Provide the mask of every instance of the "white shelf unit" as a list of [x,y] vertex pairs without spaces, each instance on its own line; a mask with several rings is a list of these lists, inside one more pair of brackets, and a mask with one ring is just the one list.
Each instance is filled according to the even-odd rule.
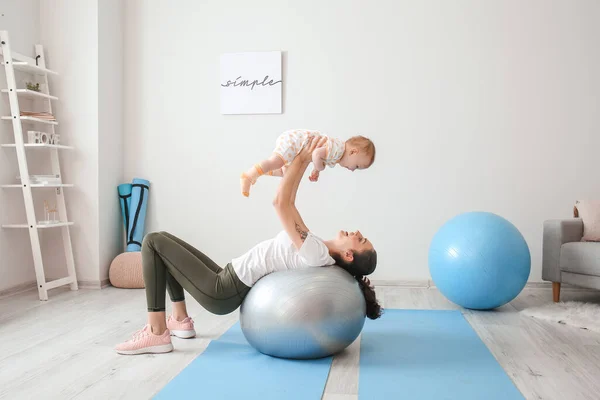
[[[48,94],[27,89],[17,89],[15,91],[19,97],[20,97],[32,100],[44,99],[53,100],[58,100],[58,97],[52,96]],[[9,93],[12,91],[8,89],[2,89],[1,93]]]
[[39,123],[51,125],[58,125],[58,122],[56,121],[42,119],[29,116],[19,116],[15,117],[7,116],[2,116],[1,119],[4,120],[12,120],[14,119],[19,120],[25,123]]
[[[46,229],[53,228],[70,226],[74,224],[73,222],[57,222],[59,223],[54,223],[48,224],[38,223],[35,227],[35,228],[40,229]],[[24,224],[6,224],[1,226],[3,227],[1,228],[14,228],[18,229],[21,228],[26,229],[30,227],[30,225]]]
[[[31,184],[30,187],[33,188],[67,188],[74,187],[74,185],[72,184],[64,184],[60,183],[60,184],[56,183],[58,184]],[[20,184],[8,184],[6,185],[0,185],[0,187],[5,188],[24,188],[24,185]]]
[[[52,113],[52,102],[59,99],[49,94],[48,75],[59,75],[55,72],[47,69],[45,64],[44,49],[40,44],[35,46],[36,58],[32,58],[13,52],[10,46],[8,31],[0,31],[0,53],[6,76],[7,88],[1,91],[2,95],[8,96],[10,106],[11,116],[1,116],[2,121],[12,121],[14,144],[2,144],[2,148],[15,149],[19,169],[20,183],[1,185],[2,188],[22,189],[27,221],[25,223],[1,224],[2,228],[11,229],[27,229],[29,232],[39,297],[41,301],[48,300],[48,290],[65,285],[69,285],[71,290],[78,290],[78,286],[69,227],[74,223],[68,220],[63,189],[73,187],[73,184],[63,184],[59,158],[59,150],[73,150],[71,146],[42,144],[33,144],[25,143],[23,124],[43,124],[48,133],[55,133],[55,127],[59,122],[27,116],[21,116],[19,98],[44,102],[45,109],[42,111]],[[68,276],[52,281],[46,281],[39,235],[39,229],[61,228]],[[50,152],[52,175],[58,178],[57,183],[41,184],[31,184],[30,179],[26,149],[44,149]],[[45,223],[41,221],[37,221],[32,190],[38,188],[54,188],[56,207],[58,216],[57,220],[62,222]],[[45,91],[39,92],[17,87],[15,71],[34,75]]]
[[[37,149],[44,149],[42,148],[53,149],[72,150],[75,148],[71,146],[59,145],[55,145],[40,143],[30,144],[32,143],[25,143],[24,145],[25,149],[30,149],[28,148]],[[16,148],[16,144],[2,144],[0,147],[9,148]]]
[[48,75],[58,75],[58,73],[37,65],[34,59],[27,58],[23,56],[21,61],[16,61],[18,54],[13,52],[14,58],[12,64],[14,70],[20,71],[44,77]]

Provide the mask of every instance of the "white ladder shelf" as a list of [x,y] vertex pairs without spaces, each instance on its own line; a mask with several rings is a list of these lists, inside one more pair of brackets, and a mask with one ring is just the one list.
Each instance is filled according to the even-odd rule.
[[[48,300],[48,290],[65,285],[69,285],[71,290],[78,290],[70,233],[69,228],[73,223],[68,221],[63,188],[74,186],[62,182],[58,151],[72,149],[72,147],[60,145],[36,144],[25,143],[23,132],[23,124],[45,124],[49,133],[54,134],[57,122],[26,116],[21,116],[21,110],[19,104],[19,97],[47,102],[47,108],[45,112],[52,114],[52,102],[58,98],[49,94],[48,75],[58,75],[56,72],[46,69],[43,47],[39,45],[35,46],[36,55],[35,59],[11,51],[8,32],[0,30],[0,38],[2,61],[6,73],[7,87],[1,91],[2,95],[7,95],[10,103],[11,116],[1,116],[1,120],[11,120],[14,134],[14,143],[1,144],[3,148],[15,148],[20,172],[20,183],[3,185],[2,188],[22,188],[27,223],[11,224],[3,224],[1,228],[8,229],[15,228],[28,229],[29,233],[36,276],[38,291],[40,300]],[[46,281],[39,235],[39,229],[49,229],[52,228],[61,228],[68,276],[51,281]],[[58,181],[46,184],[31,183],[29,174],[26,149],[46,149],[50,151],[51,159],[52,175],[57,177]],[[59,222],[51,223],[38,222],[36,218],[32,188],[55,188],[55,196]],[[43,85],[45,92],[39,92],[17,87],[15,76],[15,71],[36,75]]]

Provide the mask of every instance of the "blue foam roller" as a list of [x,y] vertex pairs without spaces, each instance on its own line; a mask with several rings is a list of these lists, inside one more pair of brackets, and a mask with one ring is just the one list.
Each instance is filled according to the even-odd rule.
[[133,252],[140,251],[144,233],[144,226],[146,214],[146,210],[148,201],[149,189],[150,182],[144,179],[134,178],[132,185],[131,203],[127,239],[127,252]]
[[128,232],[130,208],[131,204],[131,200],[132,186],[131,184],[122,184],[118,186],[118,190],[119,200],[121,208],[124,226],[126,232]]

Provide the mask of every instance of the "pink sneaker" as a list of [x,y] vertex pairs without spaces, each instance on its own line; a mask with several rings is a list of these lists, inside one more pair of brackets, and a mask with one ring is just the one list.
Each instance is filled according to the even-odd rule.
[[134,355],[148,353],[165,353],[170,352],[174,349],[171,340],[170,333],[168,329],[161,335],[152,334],[150,325],[146,325],[141,329],[134,333],[132,339],[120,344],[115,347],[116,352],[120,354],[130,355]]
[[191,338],[196,336],[196,332],[194,328],[194,322],[190,317],[186,317],[183,321],[177,321],[173,316],[169,316],[167,320],[167,328],[171,331],[171,335],[181,338]]

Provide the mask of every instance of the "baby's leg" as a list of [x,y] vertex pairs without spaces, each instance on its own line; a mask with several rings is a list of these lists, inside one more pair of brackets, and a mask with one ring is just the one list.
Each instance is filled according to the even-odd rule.
[[268,174],[273,171],[276,171],[280,169],[284,166],[284,161],[279,155],[273,154],[270,158],[262,161],[251,168],[241,175],[240,181],[242,194],[248,198],[250,190],[251,185],[255,184],[258,177],[264,174]]

